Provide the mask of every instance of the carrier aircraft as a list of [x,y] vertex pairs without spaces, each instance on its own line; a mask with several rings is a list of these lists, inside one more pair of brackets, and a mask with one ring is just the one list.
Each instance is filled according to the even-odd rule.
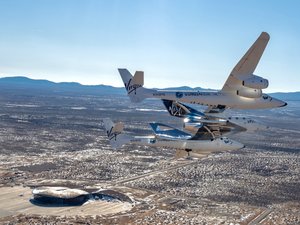
[[118,69],[124,83],[127,93],[132,102],[140,102],[146,98],[156,98],[183,102],[187,103],[204,105],[208,107],[205,113],[218,113],[223,111],[227,108],[236,109],[257,109],[281,107],[286,106],[287,103],[263,93],[262,90],[267,88],[269,84],[268,80],[253,74],[270,38],[269,33],[263,32],[236,65],[231,72],[224,85],[220,91],[211,92],[189,91],[182,91],[160,90],[144,88],[144,73],[141,71],[136,71],[134,76],[126,69]]

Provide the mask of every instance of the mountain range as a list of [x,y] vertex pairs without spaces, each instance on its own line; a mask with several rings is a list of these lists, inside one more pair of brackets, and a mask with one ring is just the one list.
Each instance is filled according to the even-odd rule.
[[[108,94],[113,95],[126,95],[125,87],[115,87],[107,85],[83,85],[79,83],[73,82],[62,82],[58,83],[47,80],[37,80],[22,76],[18,76],[16,77],[8,77],[0,78],[0,92],[10,93],[12,94],[15,92],[24,92],[22,93],[34,92],[40,94],[56,94],[79,95],[104,95]],[[277,98],[284,100],[293,100],[300,101],[300,92],[278,92],[274,93],[270,93],[271,96]],[[193,88],[186,86],[180,86],[182,87],[177,87],[163,88],[166,90],[188,90],[211,91],[216,91],[211,89],[206,89],[199,87]]]

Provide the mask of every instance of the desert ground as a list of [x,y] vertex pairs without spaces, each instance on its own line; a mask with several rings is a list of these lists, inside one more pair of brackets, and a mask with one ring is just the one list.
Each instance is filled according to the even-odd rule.
[[[100,120],[107,117],[124,123],[126,133],[130,134],[147,135],[152,133],[148,123],[153,121],[165,123],[181,129],[182,120],[170,117],[159,100],[148,100],[139,104],[132,104],[125,95],[78,95],[19,93],[1,93],[0,101],[0,224],[182,224],[300,224],[300,101],[288,101],[288,107],[266,110],[227,110],[225,115],[249,117],[260,121],[270,127],[266,131],[240,133],[229,137],[247,145],[244,149],[223,153],[216,153],[200,159],[175,159],[175,149],[156,148],[141,146],[127,145],[117,150],[111,149]],[[40,186],[64,186],[84,189],[89,188],[109,189],[127,195],[133,202],[90,202],[80,207],[43,207],[31,204],[32,188]]]

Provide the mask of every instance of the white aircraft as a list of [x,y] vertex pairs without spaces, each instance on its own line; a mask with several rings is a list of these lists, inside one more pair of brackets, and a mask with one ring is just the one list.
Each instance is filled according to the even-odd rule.
[[198,137],[194,136],[190,134],[166,125],[159,123],[149,123],[155,134],[156,135],[150,136],[131,136],[122,133],[124,127],[123,123],[118,123],[114,124],[109,118],[105,118],[103,121],[107,136],[108,136],[111,146],[116,149],[128,143],[145,146],[163,147],[172,148],[182,151],[184,151],[190,156],[201,157],[213,152],[227,151],[240,149],[246,146],[236,141],[230,139],[226,137],[221,137],[209,139],[205,139],[199,140]]
[[208,107],[205,113],[215,113],[222,112],[225,108],[244,109],[256,109],[282,107],[288,104],[272,97],[266,94],[262,93],[262,89],[268,88],[268,80],[253,74],[260,59],[268,42],[270,37],[268,33],[262,32],[258,38],[234,68],[230,74],[222,89],[216,92],[184,91],[157,90],[144,88],[144,73],[137,70],[133,77],[127,69],[119,69],[119,72],[123,80],[128,95],[132,102],[139,102],[146,98],[157,98],[177,101],[195,104],[207,105]]
[[248,118],[244,117],[239,117],[235,116],[225,117],[216,116],[209,114],[205,114],[179,102],[168,100],[163,100],[163,103],[171,116],[178,117],[183,119],[183,128],[188,131],[194,134],[198,137],[202,137],[209,132],[213,138],[221,136],[225,134],[231,133],[235,133],[247,131],[253,131],[264,130],[268,129],[268,126],[264,125],[253,119]]

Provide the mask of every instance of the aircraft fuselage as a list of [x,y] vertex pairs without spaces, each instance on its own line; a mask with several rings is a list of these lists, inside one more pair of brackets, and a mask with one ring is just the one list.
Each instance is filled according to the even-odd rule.
[[138,96],[140,89],[147,98],[155,98],[171,100],[177,101],[194,104],[198,104],[208,106],[225,106],[229,108],[242,109],[258,109],[271,108],[284,106],[287,104],[282,101],[265,94],[258,98],[248,98],[236,95],[232,93],[216,92],[187,91],[179,91],[173,90],[175,91],[163,90],[157,90],[142,88],[141,90],[140,88],[136,90]]
[[240,149],[244,147],[244,145],[236,141],[223,137],[210,140],[171,140],[163,139],[152,137],[134,137],[130,142],[139,145],[144,145],[148,146],[161,147],[177,149],[186,150],[192,150],[193,152],[201,154],[212,152],[225,151],[235,150]]

